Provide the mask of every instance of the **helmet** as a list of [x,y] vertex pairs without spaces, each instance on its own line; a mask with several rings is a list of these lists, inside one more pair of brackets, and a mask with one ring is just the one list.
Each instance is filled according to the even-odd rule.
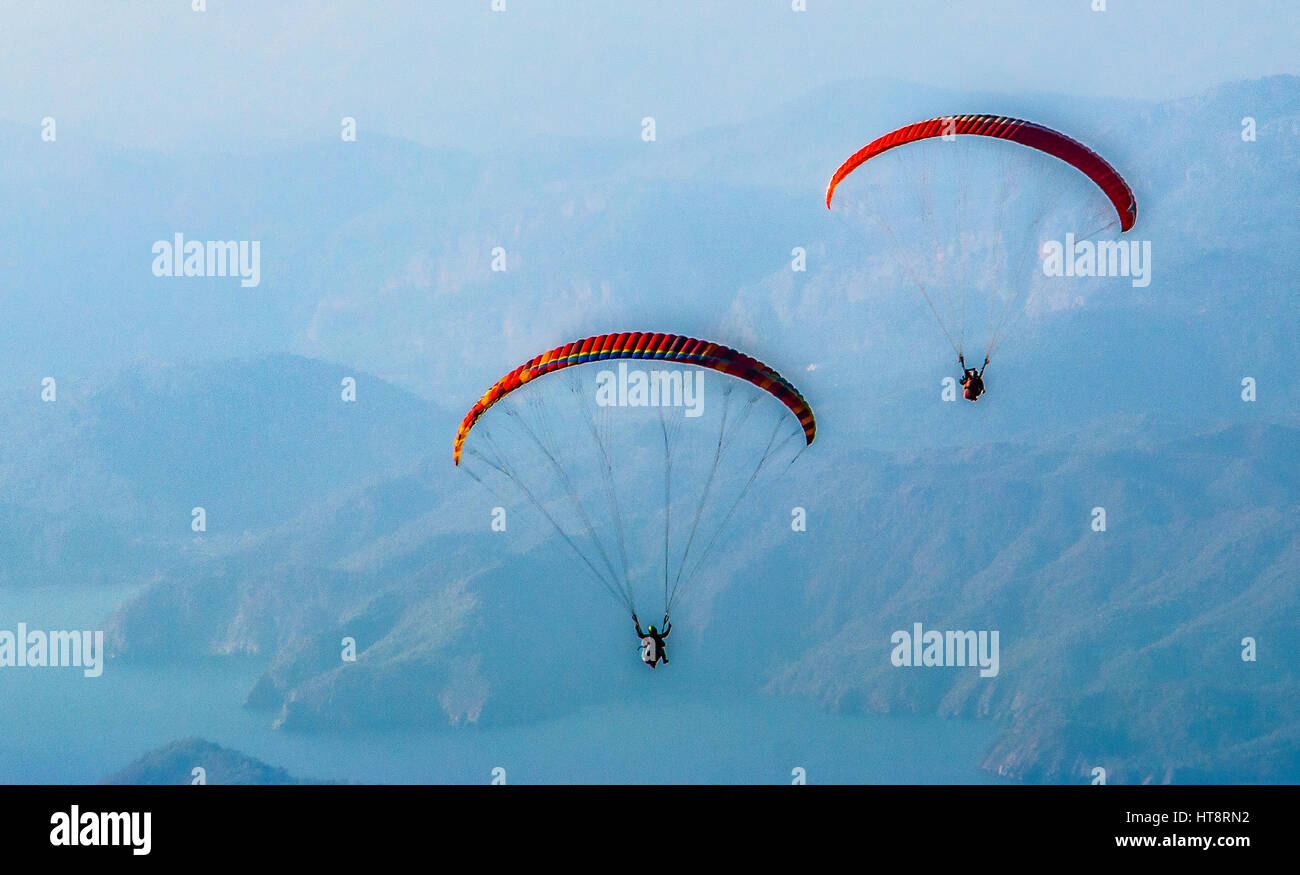
[[656,633],[656,627],[653,625],[649,625],[648,628],[648,632],[652,635]]

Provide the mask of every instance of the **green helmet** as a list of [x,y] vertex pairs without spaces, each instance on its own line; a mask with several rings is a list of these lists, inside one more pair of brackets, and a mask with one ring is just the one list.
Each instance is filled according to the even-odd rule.
[[653,624],[648,626],[648,632],[652,635],[656,633],[656,628]]

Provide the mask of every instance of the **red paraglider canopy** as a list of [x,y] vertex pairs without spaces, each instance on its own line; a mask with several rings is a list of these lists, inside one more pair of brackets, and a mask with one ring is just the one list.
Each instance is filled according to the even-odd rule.
[[911,124],[877,138],[850,157],[836,170],[829,183],[826,193],[826,206],[830,208],[833,194],[840,181],[866,161],[895,147],[922,140],[949,135],[974,135],[1008,140],[1051,155],[1075,167],[1091,179],[1107,196],[1117,211],[1122,232],[1128,231],[1136,221],[1136,202],[1131,188],[1110,164],[1085,145],[1063,134],[1032,122],[1000,116],[982,114],[939,117]]
[[817,430],[811,408],[795,388],[777,372],[761,362],[721,344],[674,334],[643,332],[624,332],[593,336],[554,348],[520,365],[495,383],[467,413],[454,440],[453,454],[455,465],[460,464],[462,446],[469,432],[481,416],[504,396],[539,376],[562,368],[608,359],[650,359],[680,362],[718,371],[746,381],[770,393],[782,402],[798,418],[808,445],[812,443]]

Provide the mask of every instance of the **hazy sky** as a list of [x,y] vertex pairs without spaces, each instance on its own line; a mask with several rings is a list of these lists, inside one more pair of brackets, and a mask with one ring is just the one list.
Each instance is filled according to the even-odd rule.
[[34,125],[47,114],[59,120],[61,137],[75,132],[137,146],[335,136],[341,116],[356,116],[363,132],[380,132],[429,144],[478,148],[504,145],[532,135],[626,136],[646,114],[657,117],[660,139],[753,116],[830,82],[882,76],[963,89],[1165,98],[1192,94],[1223,81],[1300,71],[1300,17],[1294,0],[1108,0],[1106,12],[1091,12],[1091,0],[999,0],[876,2],[807,0],[808,12],[791,12],[791,0],[607,2],[505,0],[506,12],[492,13],[490,0],[402,0],[351,2],[207,0],[207,12],[192,12],[190,0],[15,2],[0,2],[2,120]]

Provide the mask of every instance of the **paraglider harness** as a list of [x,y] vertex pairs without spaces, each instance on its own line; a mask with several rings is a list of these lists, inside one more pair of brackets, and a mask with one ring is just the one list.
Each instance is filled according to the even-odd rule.
[[650,625],[647,630],[643,632],[639,624],[639,620],[634,612],[633,617],[638,638],[640,638],[641,658],[653,670],[661,659],[665,666],[669,661],[666,655],[664,640],[671,633],[671,625],[667,612],[664,616],[662,633],[656,629],[654,625]]
[[963,396],[969,401],[975,402],[985,391],[982,375],[989,359],[986,357],[982,366],[977,370],[973,368],[967,368],[964,361],[964,354],[959,354],[959,362],[963,370],[963,375],[959,383],[963,386]]

